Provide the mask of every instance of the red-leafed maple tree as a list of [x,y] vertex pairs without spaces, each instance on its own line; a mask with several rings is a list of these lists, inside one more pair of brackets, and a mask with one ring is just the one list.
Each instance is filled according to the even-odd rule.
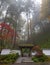
[[[14,36],[17,36],[18,37],[17,33],[15,34],[15,30],[14,29],[12,29],[12,27],[4,22],[3,23],[0,23],[0,40],[6,40],[7,41],[6,43],[9,43],[9,44],[11,43],[14,44],[14,41],[15,39],[14,39]],[[5,43],[5,42],[4,43]]]
[[10,25],[7,24],[3,22],[4,23],[0,23],[0,39],[5,39],[11,37],[13,37],[15,32],[14,31],[10,26]]
[[35,45],[32,50],[36,51],[36,52],[35,56],[40,57],[43,55],[42,49],[41,49],[39,45]]

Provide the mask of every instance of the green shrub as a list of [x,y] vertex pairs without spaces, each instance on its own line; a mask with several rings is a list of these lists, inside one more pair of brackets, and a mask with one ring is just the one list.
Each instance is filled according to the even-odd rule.
[[39,60],[35,57],[34,57],[31,59],[35,62],[39,62]]
[[48,57],[47,56],[43,54],[41,57],[37,57],[37,56],[32,57],[32,60],[35,62],[43,62],[48,61]]
[[0,55],[0,62],[5,63],[11,63],[15,62],[15,60],[19,57],[18,53],[16,54],[12,54],[4,55]]

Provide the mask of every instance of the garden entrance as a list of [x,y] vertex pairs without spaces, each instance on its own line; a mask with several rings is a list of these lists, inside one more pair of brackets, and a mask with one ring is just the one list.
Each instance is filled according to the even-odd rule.
[[22,55],[23,57],[27,57],[31,55],[31,51],[30,48],[24,47],[26,48],[22,47],[21,50]]
[[31,52],[33,47],[33,44],[28,44],[24,43],[26,44],[22,43],[24,44],[19,44],[19,47],[21,51],[21,56],[23,57],[27,57],[31,56]]

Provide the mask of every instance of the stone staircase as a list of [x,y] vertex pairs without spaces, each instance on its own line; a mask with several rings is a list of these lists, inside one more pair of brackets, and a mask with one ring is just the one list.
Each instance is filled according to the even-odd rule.
[[18,60],[17,59],[15,63],[20,63],[29,62],[33,62],[31,59],[31,57],[19,57]]

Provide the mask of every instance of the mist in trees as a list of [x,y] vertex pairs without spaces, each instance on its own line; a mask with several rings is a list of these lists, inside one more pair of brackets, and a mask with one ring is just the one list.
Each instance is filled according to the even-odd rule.
[[[49,3],[50,1],[48,0],[49,1],[45,0],[44,1],[42,0],[38,1],[40,0],[0,0],[0,23],[4,22],[9,25],[10,25],[13,30],[14,28],[15,33],[13,39],[12,38],[13,46],[14,46],[18,43],[22,42],[23,40],[25,44],[25,42],[30,43],[28,42],[32,43],[36,43],[37,39],[38,41],[40,37],[45,36],[45,34],[50,34],[47,32],[50,32],[50,16],[49,12],[50,14],[49,10],[50,11],[49,7],[50,7]],[[45,40],[43,38],[40,39]]]

